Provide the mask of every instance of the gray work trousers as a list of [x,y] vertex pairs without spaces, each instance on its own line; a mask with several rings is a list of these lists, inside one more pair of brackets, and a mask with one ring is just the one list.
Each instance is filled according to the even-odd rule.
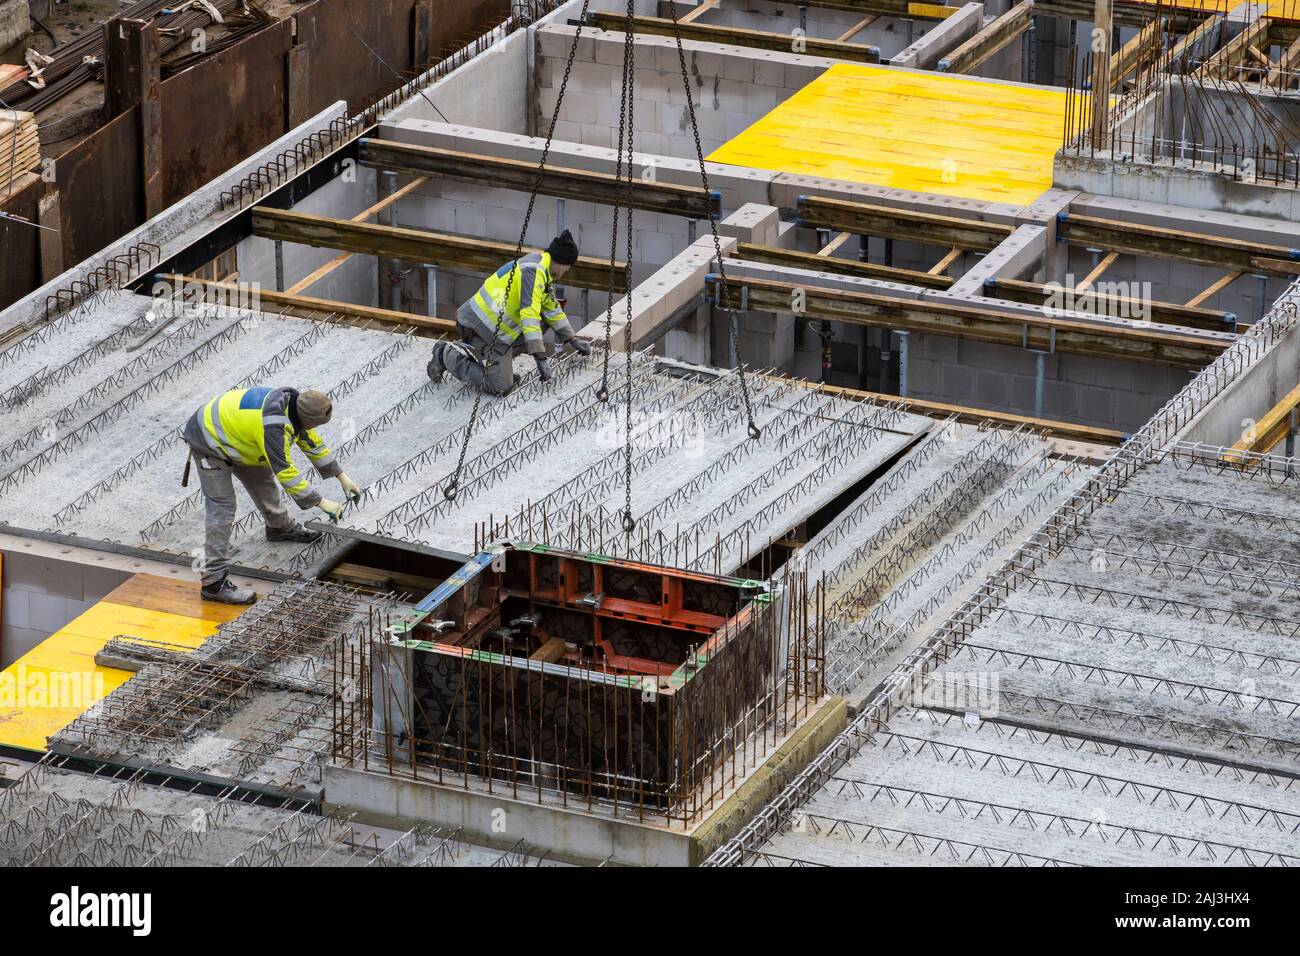
[[494,343],[490,342],[477,327],[478,320],[465,305],[458,315],[458,325],[462,340],[473,348],[480,358],[491,361],[491,368],[487,369],[483,361],[476,361],[449,348],[445,354],[445,365],[448,372],[456,379],[491,395],[505,395],[514,385],[513,358],[525,350],[526,343],[522,335],[514,344],[504,342],[499,339]]
[[234,466],[220,459],[201,455],[194,450],[192,454],[205,500],[205,543],[204,562],[201,570],[203,586],[215,584],[227,576],[231,563],[231,537],[237,506],[233,478],[239,480],[264,518],[268,532],[288,531],[298,525],[285,508],[280,485],[269,466]]

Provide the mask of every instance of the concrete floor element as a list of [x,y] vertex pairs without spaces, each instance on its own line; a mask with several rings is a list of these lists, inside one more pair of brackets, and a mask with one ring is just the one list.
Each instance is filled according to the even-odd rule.
[[398,831],[360,825],[340,817],[307,812],[302,801],[286,800],[270,806],[232,795],[212,796],[193,790],[158,787],[132,771],[92,775],[61,768],[56,760],[33,766],[0,796],[0,862],[22,866],[406,866],[435,867],[556,865],[522,841],[504,851],[470,843],[458,831],[427,826]]
[[751,860],[759,863],[1053,865],[1294,865],[1300,861],[1300,796],[1292,785],[1300,750],[1295,718],[1300,712],[1300,662],[1293,647],[1300,632],[1300,562],[1294,546],[1300,491],[1282,463],[1243,474],[1193,446],[1177,446],[1137,473],[1049,562],[1033,570],[927,680],[915,701],[895,712]]

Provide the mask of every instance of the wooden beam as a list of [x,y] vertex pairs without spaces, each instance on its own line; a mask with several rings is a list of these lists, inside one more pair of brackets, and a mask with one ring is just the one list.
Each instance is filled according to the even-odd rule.
[[1229,339],[1204,337],[1187,332],[1141,328],[1125,325],[1105,326],[1047,315],[1012,315],[969,305],[933,301],[900,299],[877,294],[742,277],[729,277],[724,301],[716,302],[722,287],[716,276],[708,277],[717,306],[794,315],[795,302],[803,306],[798,317],[834,320],[853,324],[971,339],[1022,348],[1078,354],[1198,370],[1232,344]]
[[[515,257],[515,244],[369,223],[363,223],[265,207],[255,207],[252,213],[252,234],[268,239],[404,260],[417,263],[433,263],[445,268],[486,275]],[[584,255],[564,277],[564,285],[606,291],[610,280],[608,260]],[[624,293],[623,264],[615,263],[614,292]],[[525,252],[538,251],[526,247]]]
[[1209,15],[1197,27],[1191,30],[1176,42],[1161,60],[1171,67],[1176,66],[1184,55],[1193,51],[1222,24],[1222,19],[1217,15]]
[[1267,79],[1267,84],[1276,88],[1283,85],[1289,87],[1294,80],[1294,75],[1283,84],[1283,78],[1295,72],[1297,64],[1300,60],[1300,38],[1296,38],[1284,51],[1275,65],[1270,69]]
[[869,26],[879,18],[880,14],[869,14],[865,17],[856,23],[849,29],[836,38],[836,42],[847,42],[853,37]]
[[1233,450],[1265,454],[1269,452],[1285,439],[1290,430],[1291,413],[1300,406],[1300,386],[1299,385],[1255,423],[1255,427],[1232,446]]
[[815,8],[901,18],[941,20],[957,11],[958,7],[945,7],[941,4],[929,3],[919,3],[914,0],[783,0],[792,5],[799,5]]
[[1210,267],[1242,272],[1261,271],[1279,275],[1293,275],[1300,271],[1300,250],[1290,248],[1142,224],[1062,213],[1058,215],[1058,236],[1075,245],[1091,246],[1116,252],[1191,262]]
[[1056,420],[1017,415],[1010,413],[900,396],[798,380],[798,384],[842,398],[888,403],[903,403],[908,412],[942,420],[956,417],[958,421],[977,425],[989,422],[1008,427],[1025,426],[1036,431],[1049,431],[1053,437],[1073,439],[1095,444],[1115,446],[1123,443],[1128,436],[1123,432]]
[[851,232],[858,235],[887,237],[929,245],[982,252],[990,251],[1011,235],[1014,230],[1011,226],[877,205],[819,197],[801,196],[797,208],[798,222],[802,225]]
[[1250,46],[1267,41],[1272,21],[1269,16],[1260,16],[1236,36],[1205,61],[1195,75],[1202,79],[1232,79],[1233,68],[1244,62]]
[[[423,185],[429,180],[421,177],[416,179],[382,199],[372,206],[351,218],[355,222],[365,222]],[[341,253],[284,291],[292,294],[299,294],[330,274],[353,257],[354,253]]]
[[796,268],[915,285],[937,289],[948,289],[955,281],[949,276],[934,275],[927,272],[892,267],[850,259],[845,259],[748,243],[740,243],[737,248],[737,257],[742,260],[789,266]]
[[1214,282],[1200,293],[1195,296],[1185,304],[1189,307],[1199,307],[1202,303],[1223,290],[1233,282],[1242,276],[1242,272],[1230,272]]
[[1094,283],[1116,260],[1119,254],[1115,252],[1110,252],[1100,260],[1090,273],[1074,287],[1074,293],[1082,293],[1091,288]]
[[[535,186],[541,195],[612,205],[625,203],[626,186],[612,174],[548,165],[538,185],[538,164],[533,162],[367,138],[360,141],[359,161],[365,166],[426,176],[437,175],[531,193]],[[721,193],[705,194],[700,187],[647,181],[636,179],[633,189],[633,206],[638,210],[707,220],[720,215]]]
[[816,254],[821,257],[833,257],[840,248],[853,237],[853,234],[848,232],[840,232],[822,248]]
[[946,275],[946,270],[963,254],[963,250],[957,248],[953,248],[934,266],[928,270],[928,274],[933,275]]
[[[791,52],[795,38],[789,34],[719,26],[697,23],[678,23],[676,30],[671,19],[652,17],[634,17],[634,31],[639,34],[672,37],[678,32],[683,39],[731,45],[787,53]],[[871,64],[880,63],[880,51],[877,47],[800,36],[801,51],[810,55]],[[621,33],[625,32],[626,17],[622,14],[604,13],[589,13],[589,19],[600,29]]]
[[688,23],[693,22],[701,18],[704,13],[719,6],[722,0],[702,0],[695,8],[689,11],[679,18],[679,23]]
[[[1089,292],[1081,295],[1101,308],[1096,309],[1100,314],[1121,317],[1135,317],[1145,312],[1150,322],[1201,329],[1208,331],[1235,333],[1245,328],[1229,321],[1227,312],[1199,308],[1192,304],[1184,305],[1158,301],[1141,301],[1132,298],[1103,293]],[[1019,280],[991,279],[985,281],[985,294],[989,297],[1049,307],[1051,302],[1060,295],[1061,287]]]
[[1034,0],[1021,1],[940,59],[937,70],[954,73],[968,73],[977,68],[1024,33],[1031,26],[1034,9]]
[[1094,52],[1091,82],[1090,132],[1093,148],[1102,148],[1109,142],[1110,116],[1110,56],[1113,39],[1113,9],[1112,0],[1095,0],[1094,5],[1092,40],[1091,44]]
[[1117,91],[1128,76],[1138,70],[1151,55],[1158,53],[1160,43],[1163,36],[1163,22],[1161,17],[1155,17],[1148,23],[1111,57],[1109,67],[1110,91]]
[[[267,290],[263,288],[257,292],[262,310],[267,312],[282,311],[295,317],[321,321],[336,321],[379,327],[401,332],[412,332],[423,337],[439,338],[458,334],[456,323],[450,320],[422,316],[390,310]],[[196,285],[208,292],[220,293],[234,303],[241,294],[247,297],[247,288],[234,283],[200,279],[190,276],[171,275],[164,277],[178,288]]]

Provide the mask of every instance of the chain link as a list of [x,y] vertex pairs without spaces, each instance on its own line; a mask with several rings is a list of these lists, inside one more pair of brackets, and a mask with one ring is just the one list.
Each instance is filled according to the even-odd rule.
[[[671,17],[688,112],[693,134],[701,179],[707,197],[711,194],[694,102],[694,97],[679,27],[677,6],[675,0],[667,0]],[[744,365],[739,358],[739,344],[736,314],[735,309],[727,309],[730,317],[730,336],[736,350],[737,368],[749,435],[754,441],[761,437],[762,431],[755,422]],[[710,216],[709,220],[719,273],[719,291],[717,303],[729,302],[728,284],[717,225],[717,217]]]
[[[514,258],[514,265],[508,278],[504,296],[498,310],[492,340],[484,357],[485,381],[493,366],[496,342],[508,304],[519,262],[522,257],[528,229],[543,179],[565,94],[588,13],[590,0],[584,0],[572,46],[568,53],[565,69],[524,219]],[[451,478],[443,490],[445,499],[450,501],[456,498],[467,454],[480,409],[483,394],[481,389],[476,391],[474,403],[466,426],[457,464]],[[513,363],[513,348],[502,357]]]

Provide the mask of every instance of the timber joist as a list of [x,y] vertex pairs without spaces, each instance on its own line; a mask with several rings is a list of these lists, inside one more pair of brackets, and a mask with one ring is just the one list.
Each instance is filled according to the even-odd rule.
[[864,203],[812,196],[800,196],[797,205],[798,224],[806,227],[825,228],[867,236],[878,236],[967,251],[989,252],[1013,233],[1012,226]]
[[824,272],[940,289],[948,289],[955,280],[950,276],[890,266],[751,243],[741,243],[737,246],[736,257],[740,260],[787,266],[811,271]]
[[265,312],[277,312],[305,319],[409,333],[422,337],[439,338],[457,335],[457,326],[453,320],[428,317],[385,309],[272,291],[260,287],[255,294],[255,301],[246,304],[250,289],[237,283],[202,279],[190,276],[172,275],[165,277],[179,289],[198,287],[215,300],[228,302],[237,307],[253,307]]
[[[627,185],[611,174],[549,165],[540,172],[535,162],[367,138],[360,141],[359,159],[362,165],[378,169],[428,176],[437,175],[503,188],[561,198],[612,205],[625,205]],[[707,193],[698,187],[647,181],[636,178],[632,191],[632,205],[636,210],[697,219],[717,218],[721,211],[721,194],[715,191]]]
[[[376,224],[337,219],[287,210],[258,206],[252,212],[252,234],[267,239],[435,265],[444,268],[486,275],[515,257],[515,244]],[[565,286],[607,291],[610,281],[609,261],[584,255],[564,277]],[[625,291],[623,263],[615,262],[614,289],[617,294]]]
[[1019,3],[984,27],[943,57],[938,64],[938,70],[955,73],[970,73],[1023,34],[1031,27],[1035,0],[1022,0]]
[[1058,240],[1115,252],[1192,262],[1207,267],[1239,272],[1254,272],[1284,276],[1300,275],[1300,249],[1183,231],[1154,226],[1063,213],[1058,214]]
[[[633,18],[633,30],[639,34],[668,37],[679,35],[685,40],[709,42],[787,53],[791,52],[792,38],[790,34],[712,25],[696,22],[676,23],[667,18],[638,16]],[[876,64],[881,61],[880,50],[874,46],[806,37],[800,37],[805,54],[856,62]],[[621,33],[626,30],[626,17],[620,14],[595,12],[588,14],[589,21],[599,29]]]
[[[1168,302],[1142,301],[1127,297],[1091,290],[1074,293],[1074,299],[1095,302],[1095,308],[1087,311],[1095,311],[1103,315],[1137,317],[1145,311],[1152,322],[1217,332],[1237,333],[1244,330],[1231,313]],[[1060,286],[1019,280],[988,278],[984,284],[988,297],[1053,308],[1052,299],[1063,291]],[[1082,306],[1074,306],[1075,311],[1084,311]]]
[[714,304],[724,309],[761,311],[907,331],[971,339],[1039,351],[1070,353],[1198,370],[1215,358],[1234,340],[1229,336],[1209,336],[1116,324],[1108,326],[1046,315],[1014,315],[964,304],[902,299],[876,294],[741,277],[729,277],[724,296],[718,276],[708,276]]

